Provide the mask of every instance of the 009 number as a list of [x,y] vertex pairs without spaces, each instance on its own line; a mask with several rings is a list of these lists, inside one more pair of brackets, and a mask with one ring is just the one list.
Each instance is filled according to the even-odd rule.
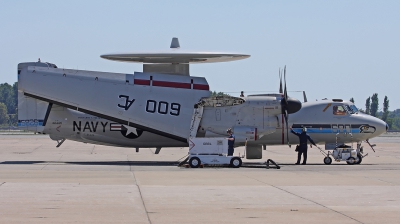
[[166,114],[170,113],[168,114],[175,116],[179,116],[180,112],[181,105],[177,103],[173,103],[169,104],[168,102],[162,101],[156,102],[158,101],[152,100],[147,100],[146,107],[146,112],[153,113]]

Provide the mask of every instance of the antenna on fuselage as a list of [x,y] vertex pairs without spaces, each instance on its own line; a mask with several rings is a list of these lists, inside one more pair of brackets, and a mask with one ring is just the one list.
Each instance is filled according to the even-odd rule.
[[180,48],[180,46],[178,38],[174,37],[173,36],[171,43],[170,48]]
[[304,102],[307,102],[307,99],[305,91],[303,91],[303,96]]

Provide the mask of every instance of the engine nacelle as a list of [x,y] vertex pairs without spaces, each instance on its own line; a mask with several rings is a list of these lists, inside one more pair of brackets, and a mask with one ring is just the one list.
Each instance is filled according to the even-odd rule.
[[[203,98],[197,106],[202,106],[204,108],[200,124],[202,132],[204,132],[206,137],[215,137],[212,135],[225,136],[226,134],[226,129],[230,127],[234,127],[234,132],[237,142],[254,141],[275,131],[278,126],[277,120],[278,122],[277,116],[281,114],[283,110],[282,103],[282,98],[278,96],[269,96],[254,96],[243,98],[239,98],[227,96]],[[288,113],[292,113],[298,111],[301,107],[301,102],[295,99],[289,98],[286,104],[285,102],[285,107]]]
[[233,127],[233,132],[235,136],[235,141],[237,142],[256,141],[257,139],[257,128],[248,126],[237,126]]

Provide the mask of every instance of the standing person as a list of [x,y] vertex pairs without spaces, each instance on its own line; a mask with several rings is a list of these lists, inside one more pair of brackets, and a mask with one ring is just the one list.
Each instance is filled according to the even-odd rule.
[[292,130],[294,129],[290,128],[292,133],[299,137],[300,143],[298,149],[298,157],[296,165],[299,165],[300,163],[301,158],[301,154],[303,154],[303,161],[302,165],[306,165],[307,157],[307,149],[308,151],[307,141],[310,141],[311,144],[315,146],[317,146],[316,145],[309,135],[307,133],[307,128],[303,126],[302,133],[298,133]]
[[233,134],[231,129],[229,128],[227,131],[227,132],[229,136],[227,139],[228,139],[228,156],[233,156],[234,151],[234,147],[235,137]]

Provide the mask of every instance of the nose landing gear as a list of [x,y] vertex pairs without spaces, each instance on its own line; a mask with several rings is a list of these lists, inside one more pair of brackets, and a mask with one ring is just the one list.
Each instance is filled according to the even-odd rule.
[[332,163],[332,159],[328,156],[326,156],[323,161],[324,161],[324,164],[329,165]]

